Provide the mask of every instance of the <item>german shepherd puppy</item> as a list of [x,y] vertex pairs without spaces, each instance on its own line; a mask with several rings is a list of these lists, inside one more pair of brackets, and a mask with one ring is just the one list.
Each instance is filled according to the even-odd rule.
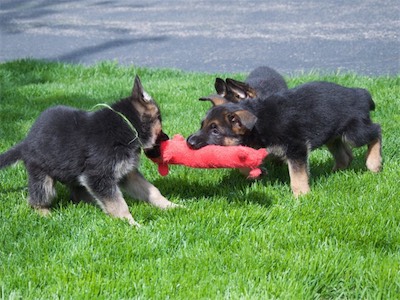
[[204,101],[211,100],[210,98],[215,98],[214,101],[218,101],[225,102],[225,100],[236,103],[246,99],[263,98],[267,97],[277,92],[279,92],[288,89],[285,79],[278,72],[271,68],[266,66],[262,66],[252,70],[244,82],[239,81],[229,78],[226,79],[226,83],[222,78],[216,78],[215,83],[215,87],[217,94],[201,98],[199,99]]
[[166,208],[176,206],[162,196],[158,189],[146,180],[138,171],[139,158],[142,147],[147,155],[159,156],[159,142],[169,138],[162,130],[160,111],[156,103],[143,89],[140,79],[136,76],[131,96],[117,102],[108,108],[104,108],[94,112],[87,112],[64,106],[58,106],[47,109],[39,117],[24,140],[6,152],[0,155],[0,169],[21,160],[25,163],[28,175],[29,205],[47,215],[55,194],[54,185],[56,181],[66,184],[71,189],[73,201],[86,200],[94,200],[102,209],[106,213],[114,217],[127,219],[131,225],[138,225],[131,215],[120,189],[120,185],[131,196],[148,202],[160,208]]
[[358,88],[349,88],[327,82],[311,82],[267,97],[241,101],[237,103],[216,101],[213,108],[208,111],[199,131],[188,137],[187,142],[191,148],[196,149],[212,144],[217,145],[243,145],[255,148],[266,148],[269,153],[287,160],[292,190],[295,196],[309,192],[308,158],[309,152],[326,144],[335,159],[334,170],[347,168],[353,158],[350,146],[357,147],[368,145],[366,165],[371,172],[378,172],[381,168],[381,129],[379,124],[372,123],[369,112],[374,109],[375,105],[368,91]]

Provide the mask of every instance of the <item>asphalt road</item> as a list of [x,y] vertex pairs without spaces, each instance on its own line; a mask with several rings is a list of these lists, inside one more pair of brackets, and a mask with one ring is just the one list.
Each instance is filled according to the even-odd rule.
[[189,71],[216,72],[247,72],[260,65],[268,65],[287,75],[314,70],[325,72],[350,71],[368,75],[400,74],[400,2],[396,0],[347,0],[325,1],[316,0],[298,1],[255,1],[176,0],[164,1],[148,0],[144,1],[126,0],[117,1],[9,0],[0,0],[0,62],[28,57],[76,63],[91,64],[104,60],[114,60],[126,65],[131,64],[140,66],[177,68]]

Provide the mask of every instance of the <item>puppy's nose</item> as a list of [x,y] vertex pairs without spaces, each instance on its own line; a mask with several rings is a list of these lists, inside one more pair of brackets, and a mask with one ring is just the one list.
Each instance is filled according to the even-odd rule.
[[200,148],[198,146],[197,136],[196,136],[193,134],[191,135],[187,138],[187,142],[188,146],[192,149],[196,149]]

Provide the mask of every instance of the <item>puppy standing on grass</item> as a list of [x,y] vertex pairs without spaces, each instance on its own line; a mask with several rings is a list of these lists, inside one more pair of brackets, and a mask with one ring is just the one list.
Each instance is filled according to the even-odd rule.
[[358,88],[347,88],[333,83],[323,82],[311,82],[289,90],[274,94],[268,97],[246,100],[235,103],[225,100],[209,98],[215,106],[208,111],[199,131],[188,137],[187,142],[190,147],[196,149],[212,144],[217,145],[243,145],[255,148],[266,148],[269,153],[287,160],[292,191],[296,196],[309,193],[308,157],[309,152],[326,144],[335,159],[334,170],[347,168],[353,158],[350,146],[357,147],[368,145],[366,164],[368,169],[373,172],[379,172],[381,168],[381,129],[379,124],[372,123],[369,112],[374,109],[375,105],[368,91]]
[[136,76],[131,96],[117,102],[110,107],[101,109],[95,112],[87,112],[63,106],[57,106],[44,111],[39,117],[24,140],[6,152],[0,155],[0,169],[10,165],[19,160],[23,161],[27,169],[29,180],[28,185],[30,206],[44,213],[48,213],[55,194],[54,185],[56,181],[66,184],[71,189],[73,201],[86,200],[94,200],[106,213],[118,218],[125,218],[133,225],[138,225],[133,218],[123,197],[119,186],[123,187],[131,196],[148,202],[160,208],[174,207],[175,205],[162,196],[157,188],[143,178],[138,170],[139,158],[142,147],[147,155],[159,156],[159,142],[169,138],[162,131],[160,111],[154,100],[144,91],[139,78]]

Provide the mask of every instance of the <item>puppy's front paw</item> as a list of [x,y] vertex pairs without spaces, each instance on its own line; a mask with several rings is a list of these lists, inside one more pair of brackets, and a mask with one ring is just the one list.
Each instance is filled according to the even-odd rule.
[[305,185],[297,186],[292,186],[292,190],[295,197],[297,198],[304,195],[308,194],[310,192],[310,188],[308,184],[303,184]]
[[167,209],[180,208],[183,206],[174,203],[170,201],[163,197],[163,198],[158,199],[154,201],[154,200],[150,202],[152,204],[157,207],[161,209]]
[[139,228],[142,226],[132,218],[133,219],[128,219],[128,221],[131,226],[136,226],[134,227]]
[[170,202],[170,205],[165,208],[166,209],[182,208],[185,208],[183,205],[177,204]]

